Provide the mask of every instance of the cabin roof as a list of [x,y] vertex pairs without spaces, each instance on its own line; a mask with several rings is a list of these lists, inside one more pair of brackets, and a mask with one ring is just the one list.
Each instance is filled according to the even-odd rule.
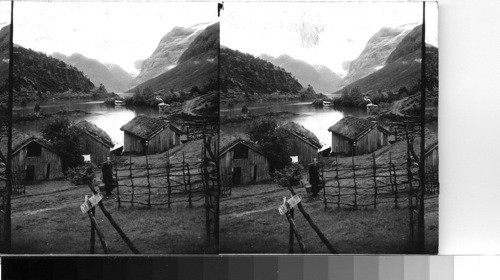
[[355,117],[351,116],[346,116],[339,121],[327,130],[331,132],[352,140],[356,140],[367,131],[371,129],[373,126],[377,126],[377,123],[372,122],[368,120]]
[[282,127],[303,141],[318,149],[322,147],[319,140],[315,134],[303,126],[294,122],[289,122],[282,126]]
[[246,146],[250,149],[258,153],[267,158],[265,154],[257,144],[248,139],[248,137],[241,135],[236,135],[238,136],[226,134],[221,132],[220,134],[219,141],[219,157],[221,157],[230,150],[240,143]]
[[81,120],[83,121],[78,122],[75,126],[80,129],[85,133],[100,142],[109,147],[113,147],[114,145],[109,135],[103,130],[94,124],[85,120]]
[[143,115],[139,115],[120,128],[123,131],[127,132],[144,139],[148,139],[154,134],[164,129],[169,123],[159,118],[151,117]]
[[[47,141],[39,137],[22,132],[17,130],[13,128],[12,135],[12,153],[13,155],[17,153],[30,143],[34,141],[41,145],[52,152],[58,154],[55,148]],[[3,137],[0,141],[0,150],[3,156],[7,158],[7,137]]]

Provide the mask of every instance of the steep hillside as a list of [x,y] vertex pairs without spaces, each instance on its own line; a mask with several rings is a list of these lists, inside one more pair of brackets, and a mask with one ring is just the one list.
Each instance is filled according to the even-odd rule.
[[[318,68],[322,71],[323,75],[320,74],[314,66],[304,61],[296,59],[290,56],[284,54],[276,58],[266,54],[261,54],[259,58],[266,60],[277,66],[281,67],[292,74],[303,86],[312,85],[316,92],[330,92],[338,88],[341,78],[330,70],[325,66],[321,66]],[[325,72],[330,71],[330,74]]]
[[269,94],[277,92],[284,93],[298,93],[303,87],[291,74],[284,69],[275,65],[270,62],[239,51],[230,49],[222,46],[220,51],[221,61],[220,87],[223,93],[246,93],[251,94],[255,93],[262,94]]
[[168,90],[172,89],[176,91],[182,90],[189,91],[192,87],[196,86],[200,88],[210,83],[210,80],[217,81],[218,75],[217,69],[218,67],[218,51],[220,34],[219,29],[219,22],[209,26],[197,36],[178,60],[178,64],[172,69],[129,90],[129,92],[134,92],[148,87],[154,92],[162,90]]
[[[340,93],[346,89],[349,91],[356,86],[362,92],[366,92],[371,90],[396,91],[402,87],[410,88],[413,85],[420,79],[421,71],[421,26],[417,26],[409,33],[405,37],[398,45],[392,53],[388,56],[386,65],[379,70],[367,76],[348,85],[335,93]],[[429,86],[437,86],[438,76],[438,49],[427,44],[426,49],[426,74]]]
[[15,81],[14,86],[16,91],[30,92],[34,92],[38,91],[43,92],[64,92],[69,90],[74,91],[79,91],[88,92],[94,88],[94,84],[80,71],[76,67],[69,65],[62,61],[39,52],[19,46],[14,48],[14,73]]
[[134,87],[140,84],[158,76],[161,74],[166,72],[176,66],[179,59],[182,54],[189,46],[199,34],[203,31],[206,24],[202,24],[191,27],[175,27],[161,39],[157,47],[150,57],[141,62],[141,70],[138,76],[134,80],[131,86]]
[[51,56],[60,60],[77,68],[81,71],[91,80],[93,84],[98,85],[103,84],[109,92],[122,92],[130,88],[133,78],[121,68],[117,65],[111,64],[111,68],[95,59],[89,58],[77,53],[75,53],[70,56],[65,56],[64,54],[54,53]]
[[348,74],[344,78],[341,85],[344,86],[354,82],[382,68],[385,64],[388,57],[395,49],[401,41],[411,30],[408,25],[396,28],[383,27],[369,39],[364,49],[358,57],[349,63],[349,69]]

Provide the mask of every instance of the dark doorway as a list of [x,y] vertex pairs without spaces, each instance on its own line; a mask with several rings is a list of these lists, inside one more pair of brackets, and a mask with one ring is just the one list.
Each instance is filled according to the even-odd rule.
[[46,179],[50,179],[50,166],[51,168],[50,163],[47,164],[46,173]]
[[253,174],[253,181],[257,181],[257,165],[254,165]]
[[26,181],[34,181],[35,177],[35,166],[33,165],[28,165],[26,168]]
[[237,185],[241,184],[241,167],[235,167],[233,168],[232,177],[233,185]]

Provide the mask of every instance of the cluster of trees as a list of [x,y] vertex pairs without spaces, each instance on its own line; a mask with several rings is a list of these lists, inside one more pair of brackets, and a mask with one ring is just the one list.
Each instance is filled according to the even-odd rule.
[[248,127],[248,134],[251,140],[257,143],[266,154],[270,162],[271,167],[271,171],[284,168],[291,163],[290,157],[291,153],[289,139],[289,135],[287,131],[278,125],[278,123],[273,118],[260,118],[251,122]]
[[259,146],[267,156],[270,163],[270,170],[275,182],[280,186],[285,187],[299,184],[302,177],[302,172],[303,168],[300,164],[291,162],[291,146],[289,133],[284,129],[272,118],[260,118],[250,122],[248,129],[248,134],[251,140],[259,144]]
[[357,87],[353,87],[350,91],[348,89],[344,89],[340,97],[336,98],[332,100],[334,106],[343,107],[364,107],[369,103]]
[[80,141],[82,132],[67,118],[61,117],[49,119],[43,126],[41,130],[43,138],[47,140],[55,147],[56,147],[62,160],[63,171],[67,171],[68,169],[77,167],[83,163],[82,150],[83,152],[83,143]]

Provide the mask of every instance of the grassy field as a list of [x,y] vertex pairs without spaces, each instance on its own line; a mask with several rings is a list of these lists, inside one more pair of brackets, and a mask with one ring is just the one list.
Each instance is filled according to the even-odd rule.
[[[409,253],[409,212],[406,194],[401,194],[400,209],[394,209],[391,203],[379,205],[377,209],[370,207],[360,207],[357,211],[350,207],[337,208],[336,204],[329,204],[325,210],[322,196],[313,198],[308,196],[303,188],[297,186],[295,190],[302,195],[304,208],[309,214],[338,252],[344,254],[400,254]],[[232,195],[221,199],[220,235],[221,239],[220,252],[225,253],[288,253],[289,224],[285,216],[280,216],[277,209],[281,205],[284,196],[290,197],[290,192],[286,189],[281,188],[271,181],[264,183],[233,188]],[[438,251],[438,194],[427,195],[425,203],[426,253],[435,255]],[[329,253],[325,246],[298,210],[295,210],[295,220],[299,232],[302,236],[308,253]],[[393,162],[397,164],[405,163],[406,142],[399,142],[377,151],[375,155],[377,164],[388,164],[390,155]],[[373,161],[372,154],[355,157],[355,164],[366,167],[371,165]],[[351,164],[351,157],[338,157],[338,163],[345,168]],[[370,184],[372,179],[368,178],[359,178],[358,185],[362,187]],[[330,166],[335,158],[323,158],[323,163]],[[431,143],[437,136],[430,133],[426,143]],[[294,252],[300,252],[297,242],[295,242]],[[415,145],[418,154],[418,140]]]
[[[84,186],[76,186],[64,180],[26,186],[26,195],[14,197],[12,201],[12,227],[13,253],[20,254],[89,254],[90,242],[90,222],[89,217],[81,212],[79,206],[83,203],[85,195],[91,195],[90,190]],[[202,203],[197,203],[190,209],[184,204],[167,209],[166,207],[156,207],[150,208],[139,206],[129,206],[118,208],[115,195],[104,199],[104,205],[140,252],[144,254],[195,254],[214,253],[215,249],[206,243],[204,226],[205,212]],[[96,208],[96,217],[99,225],[113,254],[131,254],[131,252],[99,208]],[[98,254],[103,252],[96,236],[96,248]]]
[[[274,184],[270,183],[233,189],[232,197],[222,199],[220,224],[221,248],[221,253],[288,253],[289,224],[285,216],[280,216],[277,209],[282,202],[282,196],[290,196],[289,191],[279,188]],[[398,210],[387,206],[376,209],[362,209],[358,210],[338,209],[332,206],[325,210],[321,198],[309,198],[303,189],[296,189],[303,197],[303,206],[339,253],[350,254],[381,254],[385,253],[396,254],[408,253],[408,209],[404,207]],[[437,253],[438,245],[438,197],[435,195],[426,199],[426,248],[428,254]],[[294,217],[298,228],[305,242],[307,253],[328,253],[327,249],[297,209]],[[296,241],[295,242],[295,252],[300,252]]]

